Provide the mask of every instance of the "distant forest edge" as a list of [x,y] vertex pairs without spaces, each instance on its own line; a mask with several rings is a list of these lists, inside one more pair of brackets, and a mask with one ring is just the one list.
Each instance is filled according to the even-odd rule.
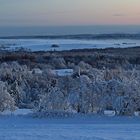
[[37,35],[27,36],[29,35],[25,36],[6,36],[0,37],[0,39],[90,39],[88,40],[97,39],[140,39],[140,34],[125,34],[119,33],[121,34],[83,34],[67,35]]

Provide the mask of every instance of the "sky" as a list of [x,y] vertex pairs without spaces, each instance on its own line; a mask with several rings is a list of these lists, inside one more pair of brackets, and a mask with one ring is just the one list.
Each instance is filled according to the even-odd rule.
[[140,0],[0,0],[0,26],[57,26],[78,25],[132,25],[140,25]]

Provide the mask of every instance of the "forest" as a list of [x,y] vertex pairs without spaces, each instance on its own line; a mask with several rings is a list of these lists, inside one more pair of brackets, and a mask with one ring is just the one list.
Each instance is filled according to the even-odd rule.
[[[55,51],[47,52],[29,52],[25,50],[14,52],[8,51],[0,52],[0,111],[2,112],[6,110],[14,111],[18,108],[27,108],[32,109],[36,116],[45,117],[49,115],[70,115],[76,113],[81,113],[86,114],[91,113],[102,114],[106,110],[114,110],[117,115],[133,115],[135,111],[140,111],[140,69],[139,48],[135,47],[137,48],[117,49],[110,48],[106,49],[92,49],[65,51],[59,52]],[[64,70],[71,70],[71,74],[64,73],[63,74]],[[58,70],[61,74],[55,72]]]

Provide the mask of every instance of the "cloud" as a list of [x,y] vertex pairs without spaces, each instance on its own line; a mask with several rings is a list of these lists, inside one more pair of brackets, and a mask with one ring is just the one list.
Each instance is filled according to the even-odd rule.
[[118,14],[114,14],[111,16],[118,17],[122,17],[127,15],[120,13],[116,13]]
[[112,15],[114,17],[127,17],[125,16],[129,17],[133,17],[140,16],[140,13],[135,13],[127,15],[127,14],[120,13],[117,13]]

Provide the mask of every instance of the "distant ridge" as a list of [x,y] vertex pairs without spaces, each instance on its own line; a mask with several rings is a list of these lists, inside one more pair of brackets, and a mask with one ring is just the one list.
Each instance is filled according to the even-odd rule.
[[0,37],[0,39],[86,39],[90,40],[99,39],[140,39],[140,34],[78,34],[76,35],[40,35],[24,36],[8,36]]

